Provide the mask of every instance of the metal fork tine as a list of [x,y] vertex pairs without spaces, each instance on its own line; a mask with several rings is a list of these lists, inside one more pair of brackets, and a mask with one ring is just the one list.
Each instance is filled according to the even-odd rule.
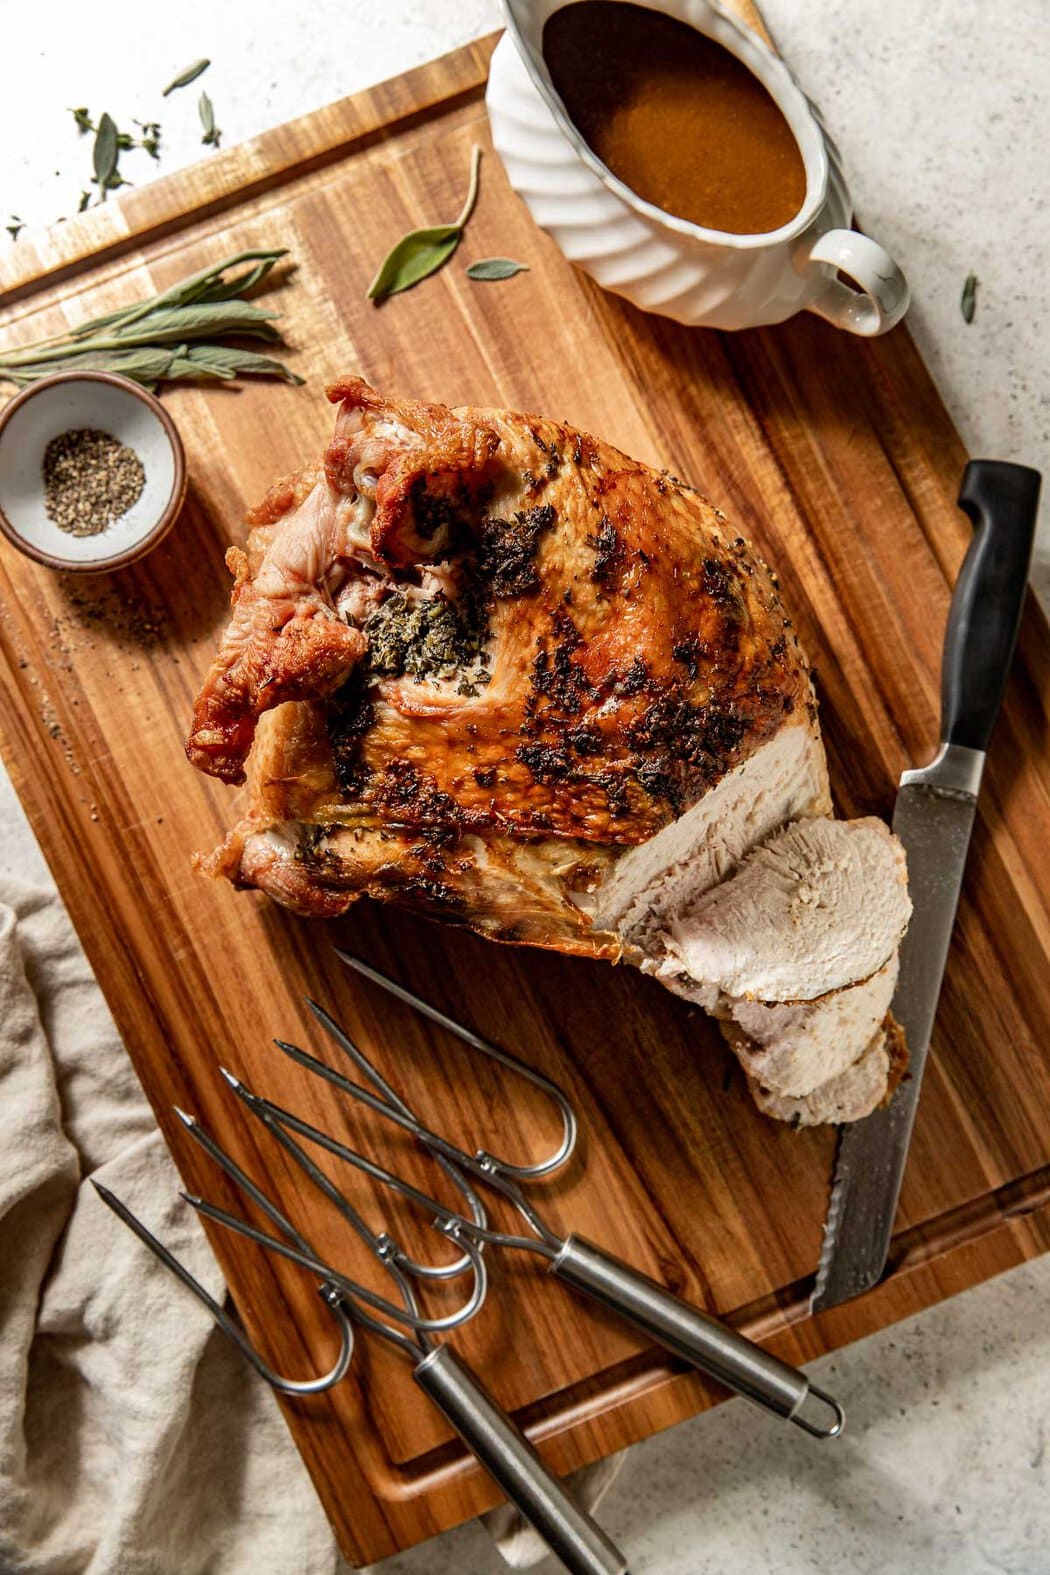
[[408,1105],[326,1009],[308,995],[304,1003],[358,1069],[373,1084],[385,1101],[396,1108],[404,1115],[414,1118],[413,1113]]
[[323,1393],[342,1380],[348,1370],[354,1350],[354,1333],[349,1311],[332,1282],[326,1281],[319,1289],[340,1328],[340,1351],[330,1371],[315,1379],[293,1380],[276,1373],[261,1359],[241,1327],[211,1295],[206,1289],[123,1202],[104,1186],[92,1178],[92,1184],[100,1198],[152,1253],[206,1309],[214,1321],[233,1342],[259,1374],[275,1388],[287,1394],[304,1395]]
[[[470,1244],[527,1245],[546,1254],[551,1235],[518,1184],[505,1176],[484,1154],[472,1157],[436,1138],[455,1158],[456,1167],[463,1166],[511,1201],[520,1214],[528,1221],[540,1239],[540,1246],[489,1228],[486,1217],[470,1219],[418,1189],[409,1182],[280,1106],[258,1095],[253,1095],[254,1099],[279,1122],[346,1161],[359,1170],[423,1207],[433,1215],[438,1226],[450,1239],[464,1247],[474,1267]],[[379,1101],[383,1113],[397,1120],[397,1113]],[[299,1052],[307,1064],[314,1059]]]
[[[410,1107],[326,1009],[310,997],[304,997],[308,1008],[361,1073],[370,1081],[389,1105],[405,1117],[422,1125]],[[445,1155],[430,1148],[440,1167],[466,1199],[476,1224],[483,1227],[488,1222],[483,1202],[465,1174]],[[433,1276],[435,1272],[432,1267],[414,1264],[415,1272]],[[438,1270],[438,1277],[446,1277],[451,1270],[451,1266]],[[467,1259],[459,1259],[461,1268],[467,1267]]]
[[[470,1240],[455,1238],[462,1251],[465,1265],[473,1271],[474,1281],[468,1300],[455,1312],[438,1319],[420,1318],[413,1313],[414,1301],[402,1282],[400,1267],[413,1268],[411,1260],[403,1258],[394,1276],[410,1310],[406,1312],[328,1267],[316,1256],[314,1249],[260,1187],[251,1179],[193,1117],[176,1107],[176,1113],[193,1137],[232,1179],[251,1197],[294,1247],[290,1247],[200,1198],[183,1194],[191,1206],[226,1227],[327,1278],[388,1317],[428,1332],[453,1328],[470,1317],[483,1302],[487,1289],[487,1278],[479,1246]],[[264,1113],[305,1136],[430,1210],[440,1221],[459,1222],[461,1218],[454,1210],[448,1210],[424,1193],[275,1104],[248,1090],[233,1074],[221,1068],[225,1080],[262,1121]],[[361,1227],[362,1239],[392,1272],[398,1257],[396,1242],[389,1257],[375,1235],[333,1184],[325,1176],[322,1186],[355,1228]],[[460,1272],[458,1259],[453,1267]]]
[[[502,1172],[521,1179],[536,1179],[550,1174],[565,1164],[574,1152],[578,1137],[578,1125],[575,1111],[568,1097],[558,1084],[501,1047],[477,1034],[353,954],[335,945],[332,949],[343,963],[418,1012],[447,1030],[469,1046],[526,1080],[552,1100],[558,1108],[563,1127],[561,1143],[548,1158],[533,1164],[517,1165],[501,1159],[497,1162]],[[379,1075],[359,1050],[320,1008],[316,1015],[331,1028],[339,1042],[351,1046],[349,1051],[356,1063],[379,1086]]]
[[[397,1109],[346,1079],[298,1047],[276,1039],[274,1044],[298,1063],[392,1119],[411,1132],[433,1137],[433,1143],[458,1156],[458,1164],[423,1144],[463,1196],[470,1210],[470,1219],[439,1204],[394,1175],[282,1108],[256,1094],[225,1068],[219,1068],[230,1087],[309,1173],[366,1243],[391,1268],[421,1279],[447,1281],[469,1271],[476,1275],[478,1244],[488,1239],[484,1229],[489,1223],[485,1207],[461,1170],[461,1164],[474,1164],[472,1159],[418,1125],[410,1111],[402,1117]],[[476,1227],[478,1234],[463,1241],[447,1230],[448,1240],[460,1243],[461,1254],[446,1263],[424,1263],[413,1258],[388,1237],[381,1243],[349,1202],[282,1129],[289,1126],[372,1177],[431,1209],[440,1224],[446,1220]],[[249,1179],[230,1161],[224,1168],[243,1183],[276,1223],[282,1219]],[[212,1139],[209,1149],[218,1158],[222,1153]],[[187,1125],[193,1119],[179,1113]]]
[[375,1233],[345,1195],[315,1163],[268,1107],[268,1102],[256,1094],[226,1069],[220,1068],[222,1074],[249,1111],[259,1120],[338,1210],[369,1248],[386,1266],[396,1280],[412,1311],[417,1311],[414,1293],[406,1278],[409,1273],[447,1280],[473,1267],[474,1259],[469,1251],[445,1265],[417,1265],[386,1229]]
[[280,1123],[265,1109],[262,1101],[239,1079],[225,1068],[220,1067],[220,1073],[244,1105],[266,1128],[340,1212],[358,1235],[373,1251],[380,1252],[382,1238],[389,1239],[384,1231],[383,1238],[371,1229],[363,1218],[341,1191],[294,1140]]
[[[219,1069],[242,1101],[325,1194],[397,1280],[403,1296],[410,1299],[413,1312],[416,1308],[413,1291],[404,1276],[447,1280],[476,1267],[474,1248],[486,1239],[487,1217],[482,1209],[480,1219],[469,1220],[416,1189],[404,1180],[257,1094],[223,1068]],[[343,1193],[290,1136],[285,1123],[366,1174],[425,1207],[451,1242],[458,1242],[460,1230],[481,1229],[481,1236],[469,1235],[470,1248],[445,1265],[420,1264],[410,1257],[386,1229],[376,1234]],[[458,1176],[453,1166],[443,1166]]]
[[251,1100],[261,1118],[263,1111],[280,1125],[291,1130],[348,1163],[356,1169],[424,1208],[439,1220],[463,1220],[464,1225],[471,1224],[457,1210],[444,1205],[403,1178],[293,1113],[260,1095],[252,1093]]
[[175,1113],[195,1141],[244,1192],[249,1196],[288,1239],[297,1244],[302,1251],[310,1252],[310,1245],[294,1226],[272,1201],[210,1135],[195,1118],[176,1106]]
[[337,1287],[384,1316],[418,1331],[437,1332],[457,1327],[471,1317],[482,1304],[487,1293],[487,1274],[481,1256],[475,1250],[476,1281],[467,1302],[449,1314],[436,1318],[422,1318],[407,1306],[398,1306],[323,1262],[309,1249],[302,1251],[195,1195],[181,1192],[183,1199],[199,1213],[227,1229],[322,1277],[325,1282]]
[[[509,1199],[537,1233],[539,1242],[488,1228],[487,1216],[471,1219],[419,1189],[402,1177],[267,1098],[248,1090],[241,1084],[241,1096],[251,1103],[255,1114],[272,1130],[271,1124],[289,1128],[422,1208],[431,1215],[437,1228],[452,1241],[463,1246],[466,1264],[473,1270],[477,1265],[475,1250],[488,1243],[505,1246],[524,1246],[549,1257],[550,1233],[517,1185],[486,1169],[484,1161],[470,1160],[475,1172]],[[418,1274],[414,1265],[402,1259],[399,1264]],[[305,1159],[297,1145],[291,1146]]]
[[92,1178],[92,1186],[102,1200],[165,1266],[211,1313],[219,1322],[225,1322],[227,1316],[224,1310],[206,1289],[123,1202],[105,1186]]
[[349,1079],[299,1047],[287,1041],[275,1039],[274,1044],[295,1062],[401,1128],[455,1165],[470,1168],[475,1165],[475,1157],[458,1148],[428,1128],[413,1115],[404,1113],[401,1109]]
[[[175,1106],[177,1115],[194,1138],[216,1162],[253,1200],[294,1246],[289,1246],[195,1195],[182,1194],[190,1205],[213,1220],[304,1267],[311,1269],[328,1282],[341,1287],[386,1316],[424,1330],[440,1330],[455,1327],[481,1305],[487,1290],[487,1277],[478,1247],[466,1240],[459,1242],[475,1272],[474,1284],[467,1302],[454,1313],[439,1319],[419,1319],[325,1265],[316,1255],[310,1244],[262,1190],[200,1125],[192,1116]],[[252,1096],[274,1115],[286,1118],[293,1130],[298,1119],[256,1096]],[[335,1141],[301,1122],[302,1135],[314,1136],[325,1146]],[[389,1184],[401,1189],[411,1186],[376,1167],[378,1180],[389,1177]],[[438,1206],[423,1193],[412,1188],[418,1202]],[[345,1158],[354,1152],[347,1149]]]
[[358,957],[337,946],[333,946],[333,950],[343,963],[423,1015],[446,1029],[467,1044],[498,1061],[515,1062],[515,1058],[477,1034]]

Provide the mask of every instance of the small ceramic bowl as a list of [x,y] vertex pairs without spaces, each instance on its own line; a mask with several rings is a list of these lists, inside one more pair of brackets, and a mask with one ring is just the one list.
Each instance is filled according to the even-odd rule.
[[[66,572],[107,572],[131,564],[159,543],[174,523],[186,491],[186,469],[182,443],[172,419],[159,400],[136,383],[115,374],[89,371],[57,374],[25,388],[0,413],[0,531],[17,549],[38,562]],[[91,427],[108,433],[138,454],[146,479],[141,496],[127,512],[96,535],[80,537],[67,533],[51,520],[45,510],[42,463],[47,443],[65,431]]]

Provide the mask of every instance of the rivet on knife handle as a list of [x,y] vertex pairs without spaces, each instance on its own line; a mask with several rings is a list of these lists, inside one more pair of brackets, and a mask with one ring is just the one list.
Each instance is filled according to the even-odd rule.
[[829,1308],[872,1287],[884,1271],[970,839],[986,749],[1000,707],[1019,627],[1033,542],[1040,483],[1037,471],[1004,462],[977,460],[967,466],[958,501],[974,522],[975,533],[959,576],[949,614],[942,669],[941,746],[930,765],[903,773],[892,824],[906,851],[914,915],[902,945],[899,979],[891,1010],[905,1032],[910,1055],[909,1076],[898,1088],[888,1106],[841,1130],[822,1252],[811,1303],[814,1312]]

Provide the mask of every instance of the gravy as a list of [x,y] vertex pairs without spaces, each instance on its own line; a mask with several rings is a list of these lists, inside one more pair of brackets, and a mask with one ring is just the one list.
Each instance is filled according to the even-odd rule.
[[761,234],[780,228],[798,214],[806,194],[806,175],[801,153],[786,119],[763,85],[733,54],[680,20],[625,0],[576,0],[550,16],[543,31],[542,49],[554,86],[574,124],[598,159],[634,193],[666,212],[710,229],[739,234]]

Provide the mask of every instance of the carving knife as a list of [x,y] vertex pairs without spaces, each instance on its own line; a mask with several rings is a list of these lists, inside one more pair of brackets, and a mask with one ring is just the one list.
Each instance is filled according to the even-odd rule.
[[891,1009],[904,1030],[910,1053],[910,1076],[900,1083],[889,1105],[841,1129],[820,1265],[810,1306],[814,1312],[838,1305],[875,1285],[885,1267],[969,845],[986,750],[1001,703],[1017,637],[1033,543],[1040,477],[1033,469],[1004,462],[976,459],[966,467],[958,500],[976,529],[958,578],[949,612],[943,657],[941,743],[930,765],[902,773],[892,825],[906,852],[913,916],[901,948],[899,980]]

